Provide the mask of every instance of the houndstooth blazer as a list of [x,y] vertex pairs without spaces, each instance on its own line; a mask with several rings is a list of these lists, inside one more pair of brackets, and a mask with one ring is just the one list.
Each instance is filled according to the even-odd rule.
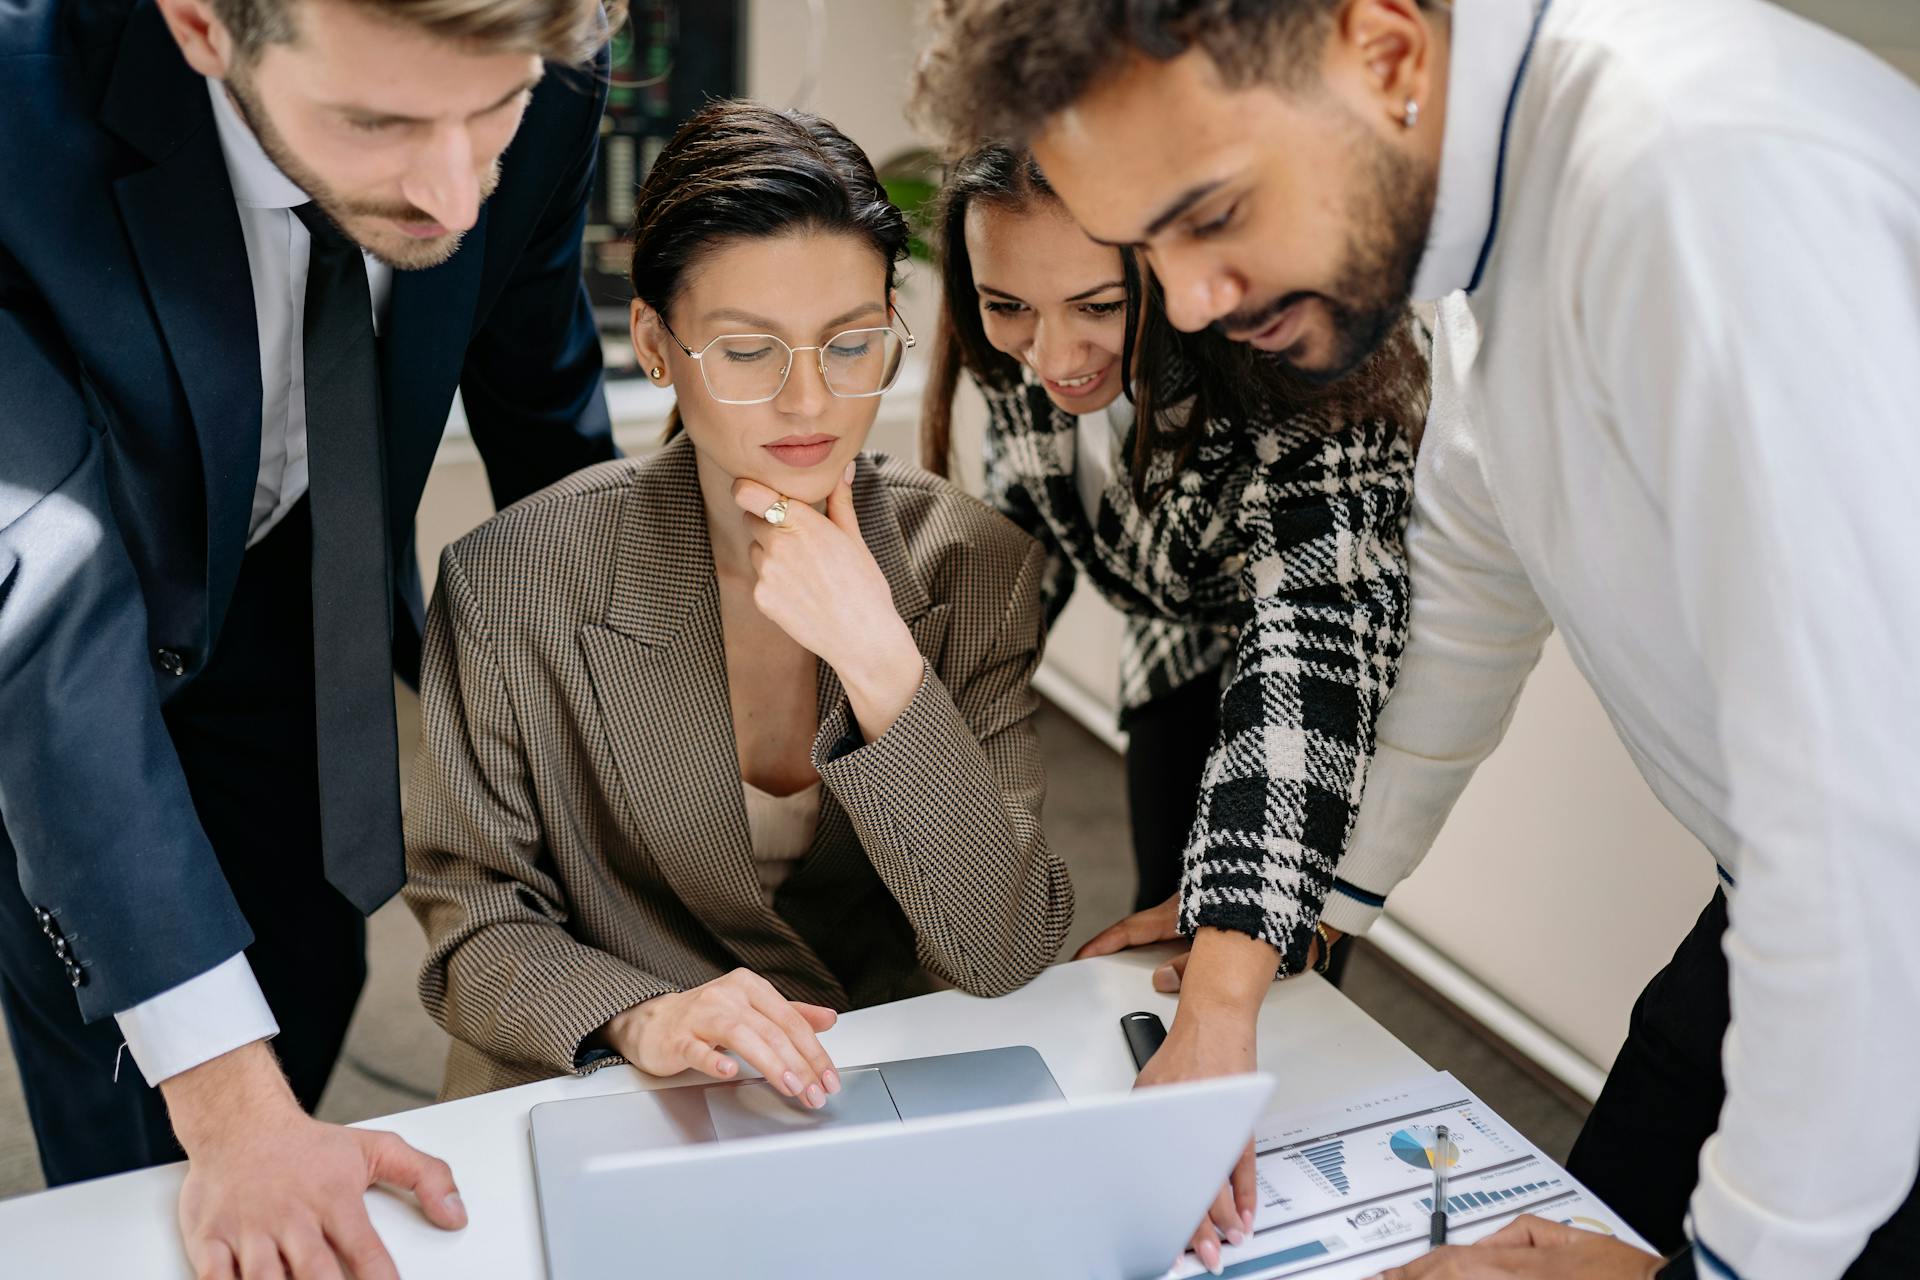
[[407,899],[429,937],[419,990],[430,1013],[455,1038],[442,1094],[450,1098],[592,1067],[610,1059],[584,1046],[613,1015],[659,994],[689,988],[745,965],[789,997],[845,1010],[929,989],[928,976],[984,997],[1018,988],[1054,959],[1072,917],[1072,886],[1039,827],[1044,780],[1031,717],[1038,703],[1028,684],[1044,639],[1037,589],[1045,555],[1025,534],[949,484],[898,463],[863,457],[853,491],[862,532],[929,667],[916,697],[883,739],[863,744],[836,676],[822,663],[814,763],[826,784],[816,841],[768,907],[752,859],[726,677],[718,594],[692,448],[683,436],[648,459],[593,466],[505,511],[447,549],[428,622],[421,684],[423,731],[406,804]]
[[1041,386],[1025,383],[1003,390],[983,386],[989,421],[985,446],[990,496],[1019,524],[1045,527],[1050,559],[1042,590],[1052,617],[1078,573],[1130,618],[1128,659],[1141,669],[1129,682],[1156,693],[1223,662],[1232,664],[1222,699],[1220,733],[1204,770],[1199,808],[1186,851],[1179,920],[1183,932],[1210,925],[1250,934],[1281,950],[1283,973],[1302,968],[1315,922],[1298,904],[1323,901],[1358,811],[1377,718],[1390,690],[1405,637],[1409,600],[1404,535],[1411,499],[1412,448],[1425,408],[1424,396],[1405,407],[1406,421],[1343,421],[1318,408],[1277,422],[1207,422],[1184,468],[1163,450],[1148,477],[1167,490],[1150,512],[1140,509],[1123,471],[1103,493],[1097,518],[1089,518],[1074,482],[1076,418],[1053,405]]

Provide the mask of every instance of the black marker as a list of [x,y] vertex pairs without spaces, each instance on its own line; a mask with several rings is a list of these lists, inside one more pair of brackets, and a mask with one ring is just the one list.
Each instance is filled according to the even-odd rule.
[[1136,1066],[1136,1070],[1143,1070],[1147,1062],[1164,1041],[1167,1034],[1166,1028],[1158,1015],[1148,1012],[1133,1012],[1122,1017],[1121,1026]]

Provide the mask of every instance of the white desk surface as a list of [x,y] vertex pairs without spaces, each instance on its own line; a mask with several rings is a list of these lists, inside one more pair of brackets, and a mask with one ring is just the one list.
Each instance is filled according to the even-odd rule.
[[[1014,995],[989,1001],[947,991],[848,1014],[821,1039],[839,1065],[1029,1043],[1041,1052],[1066,1097],[1079,1098],[1129,1089],[1134,1074],[1118,1020],[1132,1010],[1156,1011],[1171,1024],[1176,1000],[1152,991],[1149,974],[1169,949],[1152,948],[1111,957],[1056,966]],[[545,1275],[527,1135],[527,1115],[533,1104],[662,1085],[621,1064],[584,1077],[556,1079],[368,1121],[364,1127],[389,1129],[451,1164],[471,1219],[464,1231],[446,1234],[427,1225],[409,1200],[377,1191],[369,1196],[373,1219],[405,1277],[529,1280]],[[0,1270],[11,1276],[189,1277],[176,1226],[175,1204],[184,1164],[115,1176],[0,1203]],[[1260,1017],[1259,1061],[1280,1080],[1275,1106],[1307,1107],[1416,1077],[1428,1068],[1416,1055],[1316,975],[1274,984]]]

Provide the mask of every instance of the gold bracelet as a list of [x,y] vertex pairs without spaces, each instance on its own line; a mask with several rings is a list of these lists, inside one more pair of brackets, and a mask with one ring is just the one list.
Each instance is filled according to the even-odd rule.
[[1321,943],[1321,953],[1317,962],[1312,966],[1314,971],[1323,975],[1329,972],[1331,960],[1331,953],[1334,942],[1323,923],[1316,923],[1314,930]]

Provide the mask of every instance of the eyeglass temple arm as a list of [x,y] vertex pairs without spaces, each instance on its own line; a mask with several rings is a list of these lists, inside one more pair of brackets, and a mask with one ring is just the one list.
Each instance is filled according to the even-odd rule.
[[654,314],[662,327],[689,358],[700,359],[704,352],[696,352],[679,338],[663,315],[656,311]]

